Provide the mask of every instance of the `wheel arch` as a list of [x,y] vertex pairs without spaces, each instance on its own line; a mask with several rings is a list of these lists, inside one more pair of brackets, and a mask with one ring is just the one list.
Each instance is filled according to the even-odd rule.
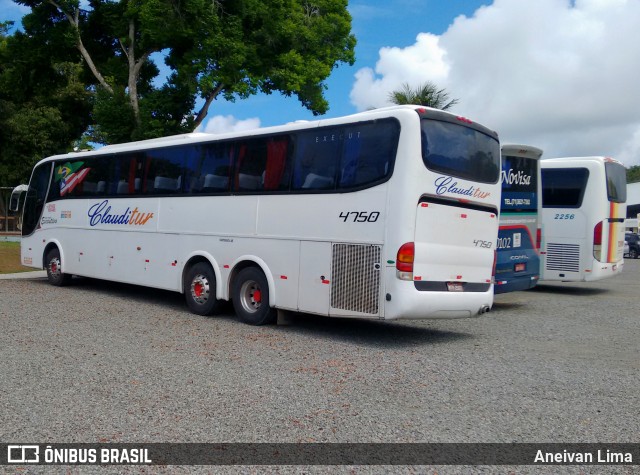
[[43,250],[42,257],[42,269],[46,269],[48,263],[46,261],[46,257],[49,252],[55,248],[56,248],[60,254],[60,258],[62,270],[64,272],[65,263],[66,261],[66,257],[63,248],[58,240],[53,239],[46,244]]
[[262,271],[266,278],[269,288],[269,306],[274,308],[276,301],[276,292],[275,281],[272,274],[264,260],[252,255],[243,255],[236,259],[232,265],[226,290],[230,296],[231,291],[231,287],[238,273],[242,270],[248,267],[255,267]]
[[218,264],[215,258],[209,253],[202,251],[195,251],[187,256],[186,261],[182,269],[181,275],[180,290],[184,295],[185,289],[184,284],[185,276],[190,267],[198,263],[203,262],[208,263],[213,269],[216,281],[216,299],[228,299],[228,295],[223,295],[223,290],[229,286],[223,286],[221,272]]

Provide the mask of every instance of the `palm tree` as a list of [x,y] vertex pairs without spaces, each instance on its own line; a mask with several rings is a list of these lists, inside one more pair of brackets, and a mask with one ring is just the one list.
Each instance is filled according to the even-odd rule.
[[404,83],[400,90],[394,91],[389,94],[389,100],[395,104],[401,105],[408,104],[422,105],[442,110],[447,110],[458,103],[458,99],[453,99],[449,100],[449,94],[443,89],[438,89],[435,84],[428,81],[414,89],[408,83]]

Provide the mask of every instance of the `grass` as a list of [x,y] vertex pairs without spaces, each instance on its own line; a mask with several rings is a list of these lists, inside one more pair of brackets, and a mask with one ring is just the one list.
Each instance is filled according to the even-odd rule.
[[20,254],[20,242],[0,242],[0,274],[23,272],[36,270],[35,269],[27,267],[21,265]]

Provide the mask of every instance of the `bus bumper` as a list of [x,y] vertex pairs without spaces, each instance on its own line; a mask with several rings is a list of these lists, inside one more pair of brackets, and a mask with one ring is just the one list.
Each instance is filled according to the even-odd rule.
[[528,290],[536,286],[538,282],[538,276],[525,275],[517,277],[504,281],[497,280],[494,286],[494,293],[497,294],[506,293],[515,291],[519,291]]
[[624,261],[622,260],[616,263],[608,263],[594,262],[593,267],[590,271],[585,271],[584,276],[584,281],[588,282],[600,280],[615,276],[622,272],[624,265]]
[[385,300],[384,319],[449,319],[478,317],[491,309],[493,302],[493,284],[485,292],[462,292],[418,291],[412,281],[401,281],[396,279],[393,286],[387,286],[388,291]]

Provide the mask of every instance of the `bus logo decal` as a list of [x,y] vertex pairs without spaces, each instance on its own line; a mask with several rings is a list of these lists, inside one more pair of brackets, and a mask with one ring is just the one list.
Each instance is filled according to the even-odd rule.
[[511,185],[515,184],[520,185],[531,185],[531,175],[527,175],[522,171],[513,172],[515,171],[511,168],[509,171],[503,170],[501,172],[501,176],[502,182]]
[[92,169],[88,168],[80,169],[85,162],[80,162],[72,163],[68,162],[58,167],[55,172],[54,178],[56,182],[60,182],[60,196],[64,196],[65,194],[70,193],[79,184],[83,181],[88,173]]
[[441,195],[445,193],[451,193],[477,198],[484,199],[489,197],[492,193],[483,191],[478,187],[471,186],[468,188],[458,188],[458,182],[453,182],[453,178],[449,176],[441,176],[436,179],[434,183],[436,188],[436,194]]
[[89,223],[92,227],[101,224],[128,225],[145,225],[155,214],[151,212],[145,213],[138,211],[137,207],[132,211],[128,206],[125,211],[119,214],[112,214],[108,199],[95,204],[88,210]]

